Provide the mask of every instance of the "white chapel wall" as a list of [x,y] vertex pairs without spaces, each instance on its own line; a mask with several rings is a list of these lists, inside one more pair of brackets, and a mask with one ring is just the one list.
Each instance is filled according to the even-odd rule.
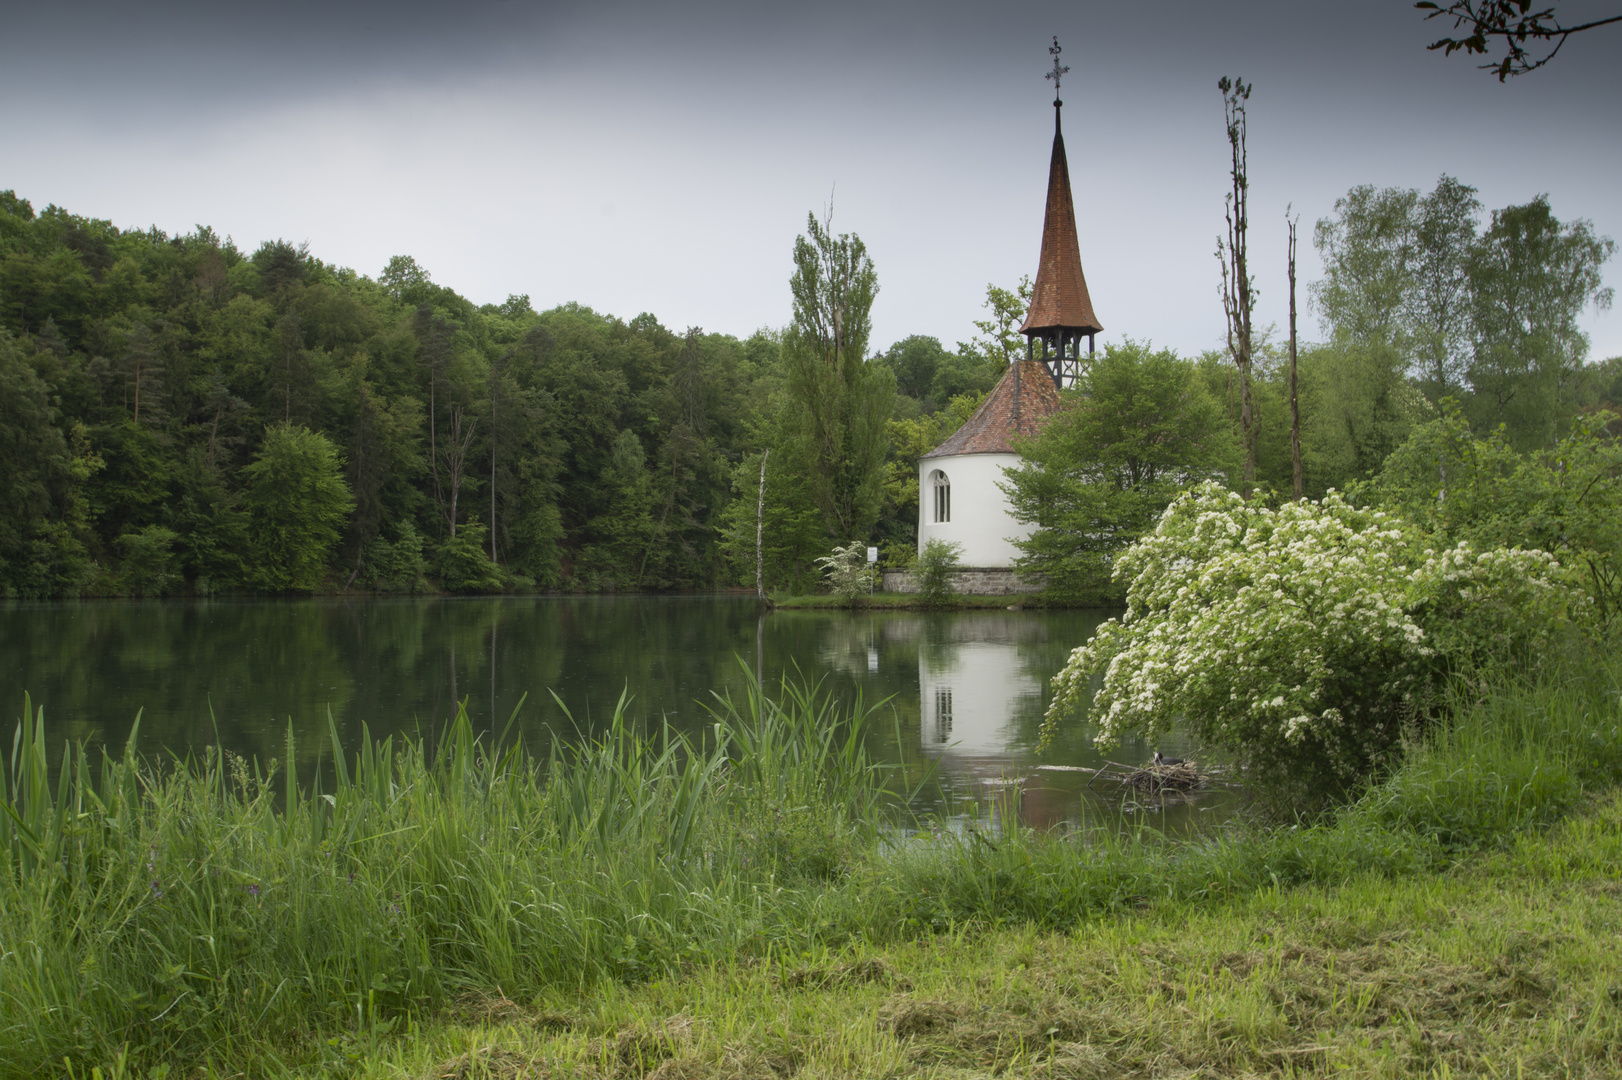
[[[1016,521],[1009,512],[1007,497],[998,485],[1006,480],[1002,469],[1018,466],[1021,458],[1015,453],[986,453],[921,459],[919,468],[920,496],[919,548],[933,538],[961,544],[960,565],[984,568],[1011,568],[1020,553],[1009,538],[1026,538],[1032,529]],[[949,478],[951,489],[950,521],[935,522],[935,497],[931,477],[938,469]]]

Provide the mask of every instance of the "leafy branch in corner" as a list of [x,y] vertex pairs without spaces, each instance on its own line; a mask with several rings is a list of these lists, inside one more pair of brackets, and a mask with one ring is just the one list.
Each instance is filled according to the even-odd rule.
[[[1533,12],[1531,0],[1457,0],[1445,6],[1433,0],[1420,0],[1414,7],[1427,12],[1426,19],[1453,17],[1455,31],[1468,31],[1461,36],[1444,37],[1429,45],[1428,50],[1443,50],[1445,56],[1460,51],[1475,55],[1486,55],[1493,50],[1493,39],[1501,39],[1508,50],[1500,60],[1479,65],[1481,69],[1495,72],[1502,83],[1508,76],[1524,74],[1542,67],[1554,58],[1570,35],[1622,21],[1622,14],[1571,26],[1563,26],[1556,17],[1552,6]],[[1553,45],[1542,57],[1535,57],[1530,49],[1549,42]]]

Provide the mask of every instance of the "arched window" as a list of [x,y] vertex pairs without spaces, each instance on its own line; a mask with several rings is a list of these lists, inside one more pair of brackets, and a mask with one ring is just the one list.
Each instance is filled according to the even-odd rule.
[[933,502],[933,521],[937,523],[949,522],[951,518],[951,491],[949,478],[941,470],[935,470],[930,474]]

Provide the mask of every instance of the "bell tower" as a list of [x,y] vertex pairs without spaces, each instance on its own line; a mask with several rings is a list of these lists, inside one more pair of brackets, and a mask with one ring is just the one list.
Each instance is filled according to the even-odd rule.
[[1040,257],[1030,306],[1020,332],[1027,336],[1027,359],[1042,361],[1059,390],[1073,385],[1086,362],[1079,347],[1083,336],[1088,341],[1087,357],[1092,355],[1095,335],[1103,329],[1093,311],[1079,255],[1079,244],[1061,123],[1060,77],[1070,70],[1059,61],[1061,50],[1056,37],[1050,50],[1055,66],[1044,76],[1055,83],[1055,128]]

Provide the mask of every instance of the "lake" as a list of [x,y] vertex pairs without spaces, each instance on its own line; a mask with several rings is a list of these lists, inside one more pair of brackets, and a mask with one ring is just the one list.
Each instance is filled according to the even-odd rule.
[[[56,755],[69,740],[121,748],[139,711],[141,749],[178,753],[217,742],[242,756],[284,760],[290,722],[303,775],[327,749],[329,712],[347,746],[357,745],[364,725],[373,735],[433,733],[463,700],[476,726],[498,734],[518,708],[514,730],[533,747],[604,726],[622,692],[631,696],[630,713],[696,733],[707,723],[712,692],[741,695],[748,677],[740,663],[764,666],[768,688],[785,674],[825,680],[846,698],[889,699],[883,726],[871,734],[871,750],[886,761],[934,762],[937,780],[919,793],[919,809],[954,817],[984,816],[1015,808],[1027,823],[1043,828],[1075,819],[1087,807],[1120,810],[1120,789],[1074,769],[1102,764],[1083,725],[1073,725],[1043,760],[1032,753],[1053,673],[1112,611],[849,612],[760,610],[752,598],[735,596],[609,597],[546,597],[52,602],[0,604],[0,688],[8,720],[20,715],[24,690],[43,708]],[[1225,799],[1167,806],[1126,804],[1139,817],[1176,832],[1199,826]],[[1127,765],[1147,761],[1156,747],[1128,741],[1108,756]],[[1180,755],[1190,747],[1170,739],[1159,748]]]

